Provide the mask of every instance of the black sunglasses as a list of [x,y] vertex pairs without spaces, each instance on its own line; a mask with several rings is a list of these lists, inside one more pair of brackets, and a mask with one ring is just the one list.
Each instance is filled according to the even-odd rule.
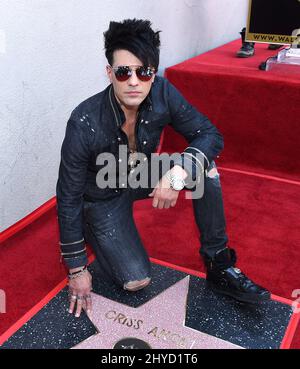
[[134,70],[135,71],[137,76],[140,80],[144,82],[149,81],[152,77],[154,75],[155,71],[154,69],[150,67],[138,66],[134,68],[130,66],[124,66],[114,67],[110,66],[111,68],[114,72],[116,79],[121,82],[128,80],[132,75]]

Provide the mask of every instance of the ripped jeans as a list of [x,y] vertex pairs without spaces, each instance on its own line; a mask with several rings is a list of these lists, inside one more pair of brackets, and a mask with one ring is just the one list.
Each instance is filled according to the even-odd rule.
[[[84,202],[84,221],[85,239],[92,247],[104,275],[123,287],[129,282],[142,280],[146,278],[151,278],[151,264],[140,237],[133,218],[133,202],[142,199],[146,199],[153,189],[146,189],[140,188],[136,189],[128,188],[119,197],[95,202]],[[228,239],[225,230],[225,221],[220,180],[213,160],[206,172],[203,197],[199,199],[193,199],[194,218],[200,232],[200,241],[201,245],[200,252],[203,256],[213,257],[216,252],[226,247]]]

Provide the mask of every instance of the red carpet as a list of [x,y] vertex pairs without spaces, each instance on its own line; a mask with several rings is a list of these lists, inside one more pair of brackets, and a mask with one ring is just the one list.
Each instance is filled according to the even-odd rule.
[[[243,175],[220,171],[224,195],[224,200],[230,244],[237,249],[239,257],[238,265],[254,279],[271,290],[273,294],[292,299],[292,291],[300,286],[299,264],[300,260],[299,231],[297,227],[292,228],[289,224],[297,224],[300,213],[300,205],[298,200],[300,195],[300,185],[282,185],[282,183]],[[182,201],[177,204],[177,208],[169,210],[150,210],[151,202],[147,201],[136,203],[136,219],[145,244],[151,256],[178,265],[182,265],[195,270],[205,271],[198,255],[198,231],[192,221],[193,216],[190,201],[181,196]],[[172,217],[172,213],[180,213],[179,217]]]
[[[258,65],[268,57],[277,53],[268,50],[266,45],[256,44],[256,56],[248,59],[235,58],[235,54],[240,46],[240,41],[235,41],[221,47],[181,63],[166,70],[166,76],[184,95],[189,101],[207,115],[221,131],[225,139],[225,149],[220,158],[219,165],[282,176],[293,179],[300,179],[300,147],[297,143],[300,135],[299,114],[300,74],[290,76],[273,72],[266,72],[258,70]],[[164,149],[173,151],[185,145],[181,137],[165,134]]]
[[[300,130],[296,123],[296,101],[295,88],[299,93],[300,80],[280,76],[272,78],[265,74],[255,83],[258,73],[264,73],[255,70],[257,62],[265,59],[270,52],[265,50],[265,46],[258,45],[256,59],[242,60],[232,57],[239,44],[229,44],[167,70],[167,76],[175,83],[179,83],[181,89],[188,98],[214,121],[225,137],[225,149],[217,164],[225,168],[220,170],[230,243],[238,252],[238,266],[257,282],[270,289],[272,293],[290,299],[292,291],[300,288],[300,250],[299,245],[300,233],[298,225],[300,216],[300,182],[290,183],[229,171],[226,167],[247,170],[299,181],[299,146],[294,142]],[[41,299],[65,277],[64,267],[59,263],[58,230],[55,208],[0,246],[0,286],[7,294],[7,314],[0,314],[0,335]],[[198,252],[198,232],[193,222],[191,201],[185,199],[182,192],[176,208],[167,210],[151,209],[151,199],[135,203],[135,218],[146,248],[152,257],[192,269],[204,271]],[[176,151],[186,144],[180,139],[176,141],[174,131],[166,131],[163,149],[167,151]],[[300,327],[291,346],[300,349]],[[288,108],[277,102],[280,97],[280,102],[290,101]],[[274,91],[281,94],[273,99],[272,95]],[[263,103],[267,101],[273,103],[267,107]],[[201,83],[197,86],[197,79],[201,76]],[[243,75],[243,70],[247,70],[247,76]],[[193,96],[193,91],[197,91],[197,97]],[[288,87],[282,89],[284,82]]]

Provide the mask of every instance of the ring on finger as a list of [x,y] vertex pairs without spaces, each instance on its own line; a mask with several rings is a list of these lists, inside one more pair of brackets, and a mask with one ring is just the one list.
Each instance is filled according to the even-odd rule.
[[78,299],[77,295],[70,295],[70,300],[72,301],[76,301],[77,297]]

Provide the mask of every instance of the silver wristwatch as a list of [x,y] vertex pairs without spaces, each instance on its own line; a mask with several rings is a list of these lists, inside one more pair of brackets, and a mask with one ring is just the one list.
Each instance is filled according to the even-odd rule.
[[184,180],[182,177],[172,174],[169,172],[167,172],[166,175],[170,183],[170,187],[175,190],[179,191],[183,189],[184,188],[186,184]]

